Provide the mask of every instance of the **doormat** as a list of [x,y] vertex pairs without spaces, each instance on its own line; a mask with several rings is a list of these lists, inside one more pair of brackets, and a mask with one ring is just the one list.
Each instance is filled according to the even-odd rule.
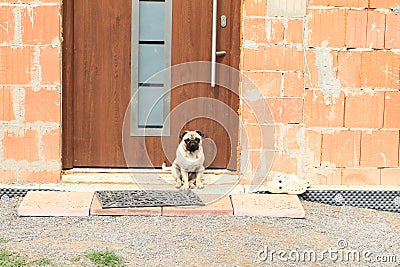
[[203,206],[205,205],[201,199],[195,193],[190,190],[175,191],[159,190],[118,190],[116,191],[96,191],[96,195],[100,201],[102,208],[123,208],[146,207],[182,206]]

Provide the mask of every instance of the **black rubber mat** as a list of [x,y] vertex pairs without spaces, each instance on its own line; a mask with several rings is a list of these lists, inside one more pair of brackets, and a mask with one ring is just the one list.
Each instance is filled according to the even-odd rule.
[[[400,191],[392,190],[308,190],[299,196],[299,198],[304,200],[338,206],[350,206],[362,208],[366,208],[384,211],[396,212],[400,213]],[[266,194],[270,194],[266,191],[259,191],[255,193]]]
[[16,197],[25,197],[26,193],[30,191],[58,191],[60,190],[44,189],[30,189],[12,188],[0,188],[0,198],[4,196],[11,198]]
[[122,208],[145,207],[181,206],[204,206],[204,204],[200,198],[196,194],[190,190],[171,191],[165,190],[120,190],[118,191],[96,191],[96,194],[100,201],[103,208]]
[[400,191],[380,190],[309,190],[299,196],[305,200],[323,203],[332,205],[345,206],[352,206],[356,207],[374,209],[378,210],[396,212],[400,212]]

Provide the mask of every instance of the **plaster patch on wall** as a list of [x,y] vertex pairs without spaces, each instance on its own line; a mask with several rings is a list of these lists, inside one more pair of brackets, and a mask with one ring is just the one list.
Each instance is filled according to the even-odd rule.
[[335,103],[335,100],[339,97],[341,90],[341,85],[339,80],[334,76],[334,72],[332,60],[331,56],[329,53],[330,50],[327,47],[329,41],[322,41],[322,48],[318,48],[316,51],[316,62],[315,64],[318,70],[318,84],[322,93],[323,93],[326,106],[331,104],[331,102]]
[[34,17],[33,10],[34,12],[34,7],[30,6],[27,7],[27,11],[32,27],[34,26]]
[[18,47],[22,45],[22,25],[21,12],[21,8],[20,6],[16,6],[13,10],[14,16],[14,42],[13,46],[14,46]]
[[259,49],[259,47],[257,43],[251,40],[247,40],[243,42],[243,47],[248,49],[257,50]]
[[3,142],[5,132],[3,131],[1,131],[0,134],[0,163],[3,162],[4,158]]
[[14,116],[17,122],[23,123],[25,113],[24,104],[25,95],[25,91],[24,89],[20,87],[15,87],[12,94],[13,102],[13,108]]
[[263,97],[259,90],[257,89],[250,90],[252,89],[248,90],[247,89],[243,95],[244,99],[248,101],[249,102],[253,102],[262,99]]
[[32,77],[32,83],[31,83],[33,91],[38,91],[41,89],[42,75],[42,68],[40,64],[40,48],[39,46],[35,46],[33,54],[33,65],[31,69]]

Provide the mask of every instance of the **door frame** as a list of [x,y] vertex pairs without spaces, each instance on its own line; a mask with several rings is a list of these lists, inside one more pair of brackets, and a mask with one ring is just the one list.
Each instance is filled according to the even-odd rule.
[[62,169],[69,169],[74,167],[74,144],[73,140],[74,134],[74,81],[74,73],[74,0],[64,0],[62,8],[62,23],[63,31],[62,54],[62,142],[61,157]]
[[[62,7],[62,56],[62,105],[61,109],[62,113],[62,130],[61,157],[62,169],[70,169],[74,167],[74,92],[75,88],[74,61],[74,0],[64,0]],[[238,71],[240,71],[241,38],[242,34],[242,12],[243,0],[234,0],[236,1],[240,1],[240,8],[231,12],[232,19],[238,21],[239,23],[237,28],[233,27],[231,30],[235,32],[240,37],[233,41],[233,43],[238,42],[238,44],[233,44],[237,49],[237,57],[236,57],[233,65],[237,66]],[[240,171],[240,126],[239,126],[236,133],[237,139],[237,156],[236,161],[237,171]],[[237,93],[239,98],[240,91],[239,90],[241,81],[239,80]],[[238,103],[240,109],[240,99]]]

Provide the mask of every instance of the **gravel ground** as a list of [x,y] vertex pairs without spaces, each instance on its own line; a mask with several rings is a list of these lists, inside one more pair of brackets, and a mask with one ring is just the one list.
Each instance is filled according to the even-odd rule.
[[90,250],[104,250],[108,248],[123,258],[127,266],[349,266],[400,266],[400,214],[347,207],[336,207],[303,201],[306,212],[306,219],[222,216],[218,217],[161,217],[123,216],[57,217],[18,217],[16,212],[20,199],[11,199],[6,202],[0,202],[0,236],[3,240],[0,247],[16,252],[30,260],[42,258],[50,259],[55,266],[93,266],[83,255]]

